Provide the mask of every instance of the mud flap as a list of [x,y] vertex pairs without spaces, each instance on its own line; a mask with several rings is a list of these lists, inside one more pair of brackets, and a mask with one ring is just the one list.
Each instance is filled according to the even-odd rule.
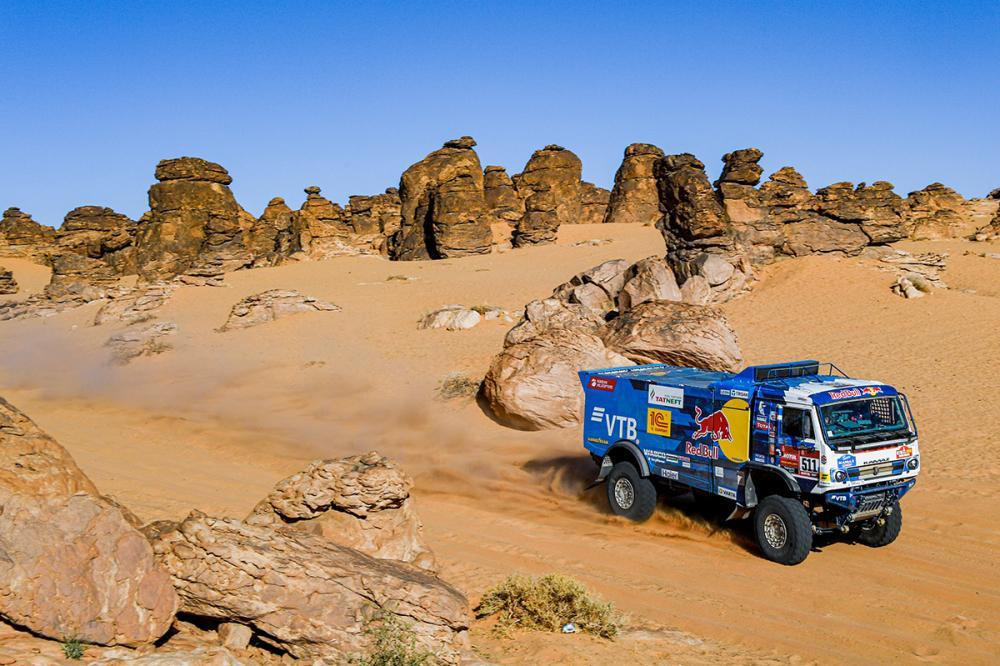
[[605,455],[602,459],[597,478],[589,485],[584,490],[588,490],[598,485],[605,480],[612,470],[613,466],[610,456]]

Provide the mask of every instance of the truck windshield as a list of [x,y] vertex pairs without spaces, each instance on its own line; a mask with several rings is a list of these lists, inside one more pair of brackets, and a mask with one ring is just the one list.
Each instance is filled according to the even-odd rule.
[[898,438],[907,434],[909,429],[899,398],[893,396],[840,402],[822,407],[821,411],[827,436],[831,441],[842,444],[864,443]]

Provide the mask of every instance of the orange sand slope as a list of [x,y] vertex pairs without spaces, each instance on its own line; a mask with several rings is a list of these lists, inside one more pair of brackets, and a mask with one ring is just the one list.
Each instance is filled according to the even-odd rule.
[[[514,311],[579,271],[612,257],[633,260],[664,252],[662,237],[653,228],[624,225],[563,226],[558,244],[458,260],[398,264],[366,256],[231,273],[227,288],[182,288],[156,316],[179,324],[173,352],[110,367],[104,342],[116,328],[91,326],[95,305],[43,319],[0,324],[0,392],[63,443],[102,490],[116,496],[145,519],[182,517],[190,508],[241,516],[279,479],[314,459],[376,449],[399,460],[417,479],[416,497],[430,543],[442,563],[442,575],[474,598],[510,571],[567,573],[584,581],[631,615],[631,628],[616,645],[577,636],[533,635],[501,642],[480,628],[472,633],[478,647],[501,663],[602,663],[619,657],[640,662],[873,663],[920,660],[947,663],[993,662],[1000,639],[1000,596],[994,577],[998,537],[993,510],[998,494],[996,379],[1000,365],[1000,260],[963,252],[1000,252],[1000,244],[955,242],[903,243],[906,249],[951,252],[945,279],[953,289],[906,301],[888,291],[894,276],[858,259],[815,257],[787,261],[764,270],[754,292],[724,307],[739,335],[747,363],[806,358],[830,359],[851,374],[885,380],[908,392],[918,420],[925,468],[917,487],[904,501],[905,527],[897,543],[879,550],[834,541],[798,567],[781,567],[759,558],[741,529],[719,529],[686,507],[664,505],[643,525],[625,524],[606,513],[601,489],[585,490],[595,472],[575,429],[529,433],[499,427],[471,401],[441,402],[434,397],[438,383],[452,371],[480,379],[509,325],[487,321],[468,331],[416,330],[417,318],[449,303],[499,305]],[[270,288],[292,288],[342,306],[342,312],[299,315],[247,330],[216,333],[236,300]],[[22,284],[40,288],[45,271],[16,260],[4,260]],[[593,237],[612,240],[597,246],[573,244]]]

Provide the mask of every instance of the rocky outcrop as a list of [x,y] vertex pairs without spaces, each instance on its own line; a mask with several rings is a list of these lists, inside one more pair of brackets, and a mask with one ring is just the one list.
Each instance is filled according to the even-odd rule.
[[535,151],[514,183],[525,203],[525,212],[514,231],[513,244],[517,247],[555,242],[559,226],[566,223],[577,223],[581,214],[581,181],[582,163],[574,153],[558,145],[548,145],[542,149]]
[[478,156],[473,149],[475,142],[470,136],[445,142],[443,147],[407,169],[402,175],[400,183],[401,214],[400,229],[389,241],[389,257],[399,260],[438,259],[490,253],[492,237],[486,210],[483,174]]
[[122,276],[136,274],[133,245],[136,231],[136,223],[129,218],[109,208],[94,206],[85,206],[74,209],[67,214],[61,228],[57,231],[51,257],[53,270],[50,282],[46,288],[46,293],[54,298],[71,294],[90,295],[90,299],[100,297],[104,289],[115,286]]
[[316,186],[308,186],[305,190],[307,198],[295,215],[294,227],[299,231],[299,243],[302,251],[311,258],[320,260],[340,256],[349,256],[361,254],[374,254],[378,252],[380,243],[372,238],[359,235],[349,223],[349,215],[339,204],[332,202],[321,195],[321,189]]
[[418,328],[425,329],[466,330],[474,327],[479,324],[482,318],[479,312],[461,305],[453,304],[429,313],[422,317],[418,323]]
[[663,150],[651,144],[635,143],[625,149],[623,161],[616,173],[604,221],[606,223],[627,223],[656,224],[662,216],[660,212],[656,181],[653,171],[655,162],[664,157]]
[[817,209],[821,215],[834,221],[857,225],[867,238],[864,244],[884,244],[901,240],[907,236],[906,223],[907,208],[902,198],[895,194],[892,183],[884,181],[878,181],[869,186],[861,182],[856,188],[849,182],[836,183],[816,191]]
[[617,295],[617,312],[623,312],[648,301],[678,301],[682,299],[681,291],[672,272],[663,257],[654,256],[639,261],[628,268],[624,274],[624,283]]
[[614,259],[602,263],[576,275],[567,282],[557,287],[553,292],[553,296],[569,303],[581,304],[589,309],[600,318],[605,319],[615,310],[618,295],[625,283],[625,273],[629,266],[628,262],[622,259]]
[[224,331],[251,327],[299,313],[320,311],[329,312],[341,311],[341,307],[313,297],[304,295],[297,291],[289,290],[273,289],[246,297],[235,304],[231,310],[228,319],[219,330]]
[[154,541],[154,552],[171,575],[181,600],[181,610],[191,615],[250,626],[259,640],[302,660],[328,659],[331,663],[343,663],[351,655],[365,653],[370,639],[363,630],[367,621],[386,613],[395,614],[412,627],[418,643],[448,663],[458,663],[460,651],[467,647],[466,631],[470,622],[467,600],[457,590],[417,567],[393,560],[377,559],[304,530],[279,529],[193,513],[175,529],[166,532]]
[[345,212],[349,223],[354,233],[360,237],[362,243],[366,243],[381,254],[387,253],[386,239],[398,233],[401,223],[401,202],[398,188],[387,188],[384,193],[370,196],[351,196]]
[[18,284],[12,272],[0,266],[0,294],[5,295],[14,294],[18,292],[19,288]]
[[107,302],[103,304],[95,316],[94,325],[101,325],[108,322],[122,322],[129,324],[153,318],[152,313],[164,305],[169,299],[175,289],[174,285],[167,283],[154,283],[108,295]]
[[5,210],[0,221],[0,256],[25,258],[43,264],[49,265],[49,254],[55,238],[55,229],[35,222],[29,214],[23,212],[18,208],[12,207]]
[[524,216],[524,202],[515,187],[511,178],[503,166],[486,166],[484,173],[484,191],[486,207],[491,222],[504,222],[515,225]]
[[297,219],[295,214],[280,196],[271,199],[262,214],[257,220],[250,233],[249,246],[255,266],[277,265],[301,249],[301,231],[296,225]]
[[177,324],[170,322],[158,322],[142,326],[132,327],[111,336],[105,345],[111,349],[112,357],[112,362],[124,365],[139,357],[156,355],[170,350],[171,346],[164,338],[175,335],[177,331]]
[[651,301],[639,305],[623,313],[609,323],[602,336],[608,348],[639,364],[658,363],[720,371],[738,371],[743,364],[737,338],[722,312],[714,308],[667,301]]
[[245,522],[252,525],[278,527],[320,535],[335,543],[356,549],[375,558],[404,561],[426,569],[434,569],[434,558],[422,537],[422,527],[414,509],[410,492],[414,481],[394,463],[375,452],[340,459],[316,461],[303,471],[279,482],[271,493],[257,505]]
[[582,331],[554,329],[539,334],[525,341],[505,347],[493,360],[483,384],[483,395],[496,419],[510,426],[527,430],[578,425],[583,405],[583,394],[578,375],[579,369],[632,365],[627,358],[607,348],[599,337]]
[[86,643],[135,646],[154,642],[168,630],[178,605],[169,577],[154,561],[149,543],[130,523],[131,514],[99,495],[93,483],[80,470],[66,451],[12,405],[0,398],[0,616],[39,635],[58,640],[73,636]]
[[603,222],[606,215],[610,197],[610,191],[583,180],[580,185],[580,202],[581,208],[579,218],[575,221],[581,224],[599,224]]
[[979,241],[1000,240],[1000,208],[998,208],[991,222],[983,227],[977,230],[973,236],[973,240]]
[[915,240],[933,240],[960,237],[971,232],[967,227],[968,218],[965,208],[965,199],[959,193],[940,183],[935,182],[920,190],[910,193],[906,200],[909,210],[910,237]]
[[251,265],[248,234],[256,221],[239,206],[228,186],[233,180],[222,166],[199,158],[182,157],[160,161],[155,175],[158,182],[149,189],[150,211],[138,222],[135,245],[135,259],[139,276],[148,281],[168,280],[177,277],[194,284],[216,284],[225,273]]

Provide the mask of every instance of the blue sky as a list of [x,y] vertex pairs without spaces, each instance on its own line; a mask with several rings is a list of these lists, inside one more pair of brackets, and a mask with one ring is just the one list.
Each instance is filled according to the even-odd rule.
[[585,178],[609,188],[627,143],[652,142],[671,152],[694,152],[716,176],[723,152],[752,145],[763,149],[766,174],[786,164],[798,167],[813,188],[837,181],[891,180],[902,195],[938,179],[968,196],[981,196],[1000,183],[1000,2],[885,3],[655,3],[633,2],[354,3],[178,2],[71,3],[1,0],[0,8],[0,207],[19,206],[47,224],[59,225],[65,212],[81,204],[107,205],[136,218],[145,210],[155,163],[162,158],[194,154],[227,166],[238,200],[255,215],[276,195],[298,207],[304,186],[318,184],[330,198],[344,203],[348,194],[370,194],[397,183],[401,171],[452,136],[473,135],[483,164],[502,164],[518,172],[534,149],[559,142],[582,156]]

